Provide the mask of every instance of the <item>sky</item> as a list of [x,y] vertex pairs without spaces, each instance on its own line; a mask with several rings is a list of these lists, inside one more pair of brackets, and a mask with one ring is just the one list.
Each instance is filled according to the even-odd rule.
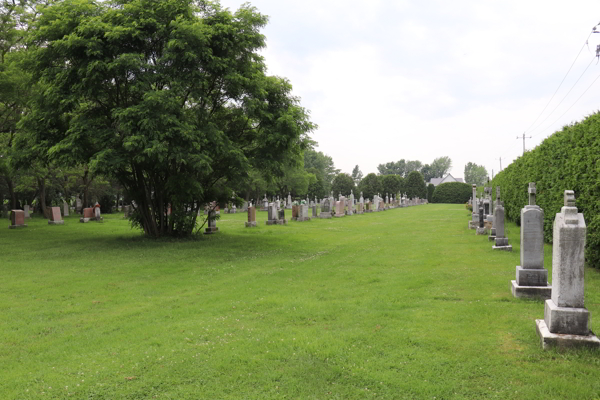
[[[425,1],[379,0],[255,0],[248,2],[262,14],[269,16],[269,24],[262,30],[268,45],[262,51],[269,74],[287,78],[293,86],[293,91],[318,127],[310,136],[318,143],[317,150],[331,156],[337,168],[349,174],[357,164],[364,175],[377,171],[377,165],[402,159],[431,163],[436,157],[449,156],[453,163],[451,174],[458,179],[464,177],[464,165],[469,162],[485,166],[490,177],[522,154],[524,132],[526,149],[531,150],[554,132],[599,110],[600,66],[596,57],[596,47],[600,42],[600,33],[591,34],[593,27],[600,22],[600,2],[588,0],[559,1],[517,0],[429,0]],[[246,1],[220,0],[223,6],[235,11]]]

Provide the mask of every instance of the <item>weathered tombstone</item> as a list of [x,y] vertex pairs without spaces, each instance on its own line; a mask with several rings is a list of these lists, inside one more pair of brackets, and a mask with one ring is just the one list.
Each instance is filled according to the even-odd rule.
[[267,225],[272,225],[277,224],[278,217],[277,213],[278,213],[277,207],[275,203],[269,203],[268,210],[268,219],[266,222]]
[[208,226],[205,230],[204,234],[212,234],[217,233],[219,229],[216,225],[216,212],[214,209],[210,209],[208,213],[207,222]]
[[359,202],[357,206],[357,214],[361,214],[360,215],[364,213],[364,204],[363,202]]
[[300,222],[306,221],[310,221],[310,217],[308,215],[308,206],[307,204],[303,204],[299,206],[298,207],[298,214],[297,221]]
[[265,193],[264,199],[263,197],[262,204],[263,206],[261,210],[264,211],[268,211],[269,205],[268,199],[267,198]]
[[284,208],[291,209],[292,207],[292,205],[291,192],[288,192],[287,202],[286,203],[286,207]]
[[379,211],[379,207],[380,199],[379,195],[374,195],[373,204],[373,206],[371,210],[372,212],[376,212]]
[[233,204],[230,212],[234,214],[237,213],[237,208],[235,204]]
[[91,208],[84,208],[83,211],[83,215],[80,219],[81,224],[82,223],[86,223],[95,218],[95,215],[94,208],[89,207]]
[[363,192],[361,190],[360,194],[359,203],[363,203],[364,204]]
[[354,213],[354,195],[352,189],[350,194],[347,206],[348,208],[346,213],[348,214],[346,215],[353,215]]
[[[493,209],[493,212],[491,217],[492,221],[490,236],[487,238],[491,241],[495,240],[496,236],[496,226],[495,209]],[[501,204],[500,197],[500,188],[498,185],[496,188],[496,205],[497,205]],[[490,216],[487,217],[490,218]]]
[[524,207],[521,212],[520,265],[516,267],[516,280],[511,280],[511,290],[514,297],[521,298],[542,298],[547,299],[551,297],[552,288],[548,283],[548,272],[544,267],[544,239],[543,234],[544,212],[540,207],[535,204],[536,189],[535,183],[531,182],[528,189],[529,195],[529,204]]
[[498,250],[512,251],[512,245],[508,245],[508,239],[505,235],[504,222],[504,216],[505,212],[504,208],[501,203],[502,202],[497,202],[495,213],[494,220],[496,224],[496,229],[495,244],[491,249]]
[[536,328],[544,349],[553,346],[582,346],[600,347],[600,340],[590,331],[588,326],[589,312],[584,306],[584,255],[586,231],[586,226],[583,214],[578,212],[575,202],[574,191],[565,189],[564,196],[564,205],[559,213],[555,216],[553,231],[552,288],[551,298],[545,301],[544,320],[536,320]]
[[285,218],[285,209],[283,208],[278,211],[278,217],[277,224],[283,225],[287,223],[287,221]]
[[130,215],[131,211],[131,206],[129,205],[125,205],[123,206],[124,218],[128,218]]
[[51,207],[51,218],[48,222],[49,225],[60,225],[64,224],[64,220],[62,220],[61,214],[60,207]]
[[298,217],[298,206],[296,205],[292,205],[292,221],[297,221]]
[[336,217],[341,217],[345,216],[345,207],[346,201],[345,197],[341,196],[340,196],[338,201],[334,204],[336,205],[335,214]]
[[69,205],[65,200],[63,203],[63,216],[69,216]]
[[247,209],[248,220],[249,221],[245,222],[245,227],[255,227],[257,226],[256,217],[256,208],[251,206]]
[[479,203],[479,225],[477,229],[476,230],[476,234],[479,235],[487,235],[488,232],[484,225],[484,210],[483,203]]
[[317,206],[316,202],[312,204],[312,217],[315,218],[317,217]]
[[246,200],[243,204],[242,208],[242,212],[247,212],[249,206],[249,202],[247,201]]
[[478,202],[476,191],[477,186],[474,183],[472,186],[472,218],[470,222],[469,223],[469,229],[475,229],[478,227],[479,223]]
[[83,208],[82,201],[78,196],[76,199],[76,213],[81,213]]
[[328,198],[323,201],[323,206],[321,207],[321,211],[318,218],[322,218],[327,219],[332,218],[331,211],[331,203],[329,198]]
[[26,219],[30,218],[30,206],[26,204],[25,204],[23,208],[24,208],[24,215]]
[[12,210],[11,213],[11,225],[9,225],[9,229],[14,229],[18,228],[27,227],[25,223],[25,214],[23,210]]

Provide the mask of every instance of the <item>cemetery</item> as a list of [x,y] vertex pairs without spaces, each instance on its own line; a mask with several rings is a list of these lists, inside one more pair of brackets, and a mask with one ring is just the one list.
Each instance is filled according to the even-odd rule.
[[[461,132],[461,157],[497,159],[490,153],[507,140],[488,141],[488,131],[475,134],[459,115],[477,115],[501,131],[505,118],[490,118],[489,87],[456,79],[453,85],[386,76],[386,67],[379,70],[373,84],[331,61],[327,79],[320,74],[324,64],[295,63],[294,73],[312,73],[298,87],[267,62],[265,27],[270,18],[248,3],[235,11],[217,1],[3,1],[0,36],[3,44],[0,93],[0,217],[6,224],[0,231],[0,399],[567,399],[600,399],[600,255],[600,112],[565,126],[527,151],[523,132],[523,153],[489,174],[486,166],[464,161],[464,179],[457,176],[450,156],[415,159],[441,148],[459,152],[449,132]],[[319,146],[342,158],[354,153],[369,163],[364,177],[357,163],[349,174],[348,159],[337,165]],[[384,105],[378,114],[356,100],[363,89]],[[399,92],[396,85],[420,87],[422,99]],[[352,94],[333,106],[328,101],[342,87]],[[445,86],[460,87],[471,97],[440,92]],[[282,40],[287,53],[281,68],[298,53]],[[388,51],[379,53],[361,68],[368,68]],[[322,104],[315,120],[308,105]],[[306,53],[316,61],[306,33]],[[503,75],[490,71],[500,89]],[[522,104],[510,98],[505,107]]]

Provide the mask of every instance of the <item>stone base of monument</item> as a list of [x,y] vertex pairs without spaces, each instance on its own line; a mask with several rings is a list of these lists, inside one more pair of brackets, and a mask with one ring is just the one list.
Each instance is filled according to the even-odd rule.
[[217,227],[207,227],[209,228],[205,228],[205,230],[204,234],[213,234],[219,231],[219,228]]
[[266,221],[266,225],[283,225],[287,224],[287,220],[283,219],[284,220],[268,220]]
[[482,228],[478,227],[476,229],[476,235],[488,235],[489,232],[487,228],[485,227]]
[[536,331],[541,340],[542,348],[545,350],[555,347],[562,348],[577,348],[581,347],[596,348],[600,348],[600,339],[591,331],[586,335],[560,334],[551,333],[543,319],[535,319],[536,327]]
[[255,221],[251,222],[245,222],[245,227],[257,227],[257,222]]
[[9,229],[14,229],[27,227],[27,224],[24,224],[20,225],[9,225]]
[[312,219],[309,217],[300,217],[296,218],[297,223],[298,222],[302,222],[309,221]]
[[329,219],[332,218],[331,213],[329,212],[322,212],[319,214],[319,218],[325,219]]
[[491,241],[495,241],[496,237],[492,232],[488,237],[488,240]]
[[489,230],[491,230],[492,229],[493,223],[490,221],[484,221],[484,227]]
[[478,222],[474,221],[469,221],[468,226],[469,229],[476,229],[478,226]]
[[[93,219],[91,218],[82,218],[84,217],[80,218],[80,222],[82,223],[86,223],[91,221]],[[93,218],[94,220],[96,219],[94,218]]]
[[50,225],[64,225],[64,220],[58,221],[53,221],[49,220],[48,223]]
[[353,212],[348,210],[345,211],[346,215],[353,215]]
[[335,214],[336,219],[337,218],[343,217],[346,215],[344,214]]
[[544,320],[550,332],[559,332],[563,334],[576,335],[582,335],[586,336],[589,332],[588,324],[589,316],[589,312],[586,308],[564,307],[557,306],[552,299],[545,300]]
[[551,296],[552,288],[550,285],[544,286],[519,286],[516,280],[511,280],[511,292],[515,298],[541,299],[549,299]]
[[493,248],[491,249],[497,250],[512,251],[512,245],[508,245],[508,238],[500,238],[496,237],[495,240],[495,245],[491,247]]

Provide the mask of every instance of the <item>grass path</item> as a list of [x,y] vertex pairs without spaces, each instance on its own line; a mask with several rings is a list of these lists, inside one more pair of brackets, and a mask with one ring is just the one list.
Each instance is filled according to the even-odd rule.
[[[245,214],[222,215],[218,234],[191,241],[157,241],[141,238],[120,215],[108,215],[104,224],[81,224],[72,216],[64,226],[48,226],[45,220],[33,219],[28,228],[15,231],[0,227],[0,399],[265,399],[359,399],[368,398],[397,399],[600,399],[600,353],[582,350],[568,352],[542,351],[535,332],[534,319],[543,317],[543,302],[513,299],[509,287],[519,260],[519,228],[511,224],[506,227],[513,253],[491,251],[492,243],[467,229],[468,213],[461,205],[427,205],[345,218],[265,226],[266,213],[258,212],[259,228],[244,229]],[[600,315],[600,272],[586,269],[586,304],[593,324]],[[551,246],[545,248],[546,267],[551,270]]]

